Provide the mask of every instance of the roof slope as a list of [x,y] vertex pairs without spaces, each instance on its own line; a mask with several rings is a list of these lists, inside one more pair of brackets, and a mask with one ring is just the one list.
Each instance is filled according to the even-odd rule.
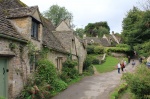
[[7,19],[6,18],[6,13],[7,9],[19,7],[23,6],[17,2],[19,1],[17,0],[11,0],[13,1],[7,0],[1,0],[0,3],[0,34],[6,35],[12,37],[16,37],[14,38],[25,40],[17,31],[13,26],[9,20]]
[[70,51],[72,44],[72,40],[74,40],[74,36],[72,32],[70,31],[55,31],[54,34],[60,41],[65,49],[66,49],[67,52],[71,52]]
[[64,52],[66,52],[62,45],[61,46],[61,42],[59,42],[59,40],[54,36],[55,35],[51,32],[55,30],[55,29],[51,22],[48,20],[44,18],[42,18],[43,26],[43,45],[44,43],[47,47],[48,45],[48,48],[59,51]]
[[106,38],[102,38],[99,40],[103,43],[101,44],[106,47],[111,46],[111,45],[107,40]]
[[92,43],[91,42],[92,39],[94,41],[94,43],[101,44],[100,38],[94,37],[88,37],[84,38],[86,39],[88,44]]
[[30,7],[23,7],[11,9],[8,9],[6,12],[7,18],[15,18],[28,16],[32,16],[32,15],[38,8],[38,6],[34,6]]

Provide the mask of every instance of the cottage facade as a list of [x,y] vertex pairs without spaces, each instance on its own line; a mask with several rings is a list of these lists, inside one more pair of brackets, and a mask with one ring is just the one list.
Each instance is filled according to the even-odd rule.
[[[69,28],[65,21],[55,29],[55,28],[50,21],[46,19],[41,16],[37,6],[29,7],[22,3],[21,1],[17,0],[12,0],[10,3],[10,0],[1,0],[0,3],[0,58],[0,96],[6,97],[8,99],[14,99],[21,91],[26,84],[27,79],[32,73],[35,69],[35,62],[36,58],[35,55],[37,56],[38,52],[44,49],[44,48],[48,48],[49,50],[47,57],[50,61],[52,61],[58,70],[59,71],[61,71],[62,67],[62,63],[67,59],[70,54],[72,55],[74,60],[77,60],[79,64],[78,69],[80,73],[82,73],[83,63],[84,60],[86,56],[86,51],[84,45],[84,43],[74,36],[72,29],[70,32],[70,26]],[[60,38],[64,37],[63,35],[67,35],[72,38],[70,38],[64,39],[66,38],[60,39]],[[32,63],[31,60],[31,55],[32,57],[34,61]],[[64,34],[62,35],[63,32]]]

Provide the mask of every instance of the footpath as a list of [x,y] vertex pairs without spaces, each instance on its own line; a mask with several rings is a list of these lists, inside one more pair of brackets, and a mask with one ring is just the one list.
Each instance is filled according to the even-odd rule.
[[[117,73],[117,69],[111,72],[99,74],[83,78],[80,82],[77,83],[72,85],[62,92],[56,96],[51,99],[109,99],[109,95],[121,82],[121,77],[124,72],[121,72],[120,74]],[[131,63],[126,66],[126,70],[125,72],[133,72],[138,64],[139,64],[138,60],[135,60],[136,63],[134,67],[132,67]]]

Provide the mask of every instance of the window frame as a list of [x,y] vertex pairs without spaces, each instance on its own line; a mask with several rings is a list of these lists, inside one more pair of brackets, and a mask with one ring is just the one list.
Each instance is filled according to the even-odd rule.
[[39,23],[36,19],[32,18],[31,31],[31,38],[36,39],[34,40],[38,40],[39,32],[40,21]]

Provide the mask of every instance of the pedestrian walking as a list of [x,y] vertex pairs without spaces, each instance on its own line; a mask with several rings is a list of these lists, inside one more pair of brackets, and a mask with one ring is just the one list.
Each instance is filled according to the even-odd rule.
[[120,62],[117,64],[118,74],[120,74],[120,69],[121,67]]
[[124,61],[122,59],[121,64],[120,62],[122,72],[124,72]]

